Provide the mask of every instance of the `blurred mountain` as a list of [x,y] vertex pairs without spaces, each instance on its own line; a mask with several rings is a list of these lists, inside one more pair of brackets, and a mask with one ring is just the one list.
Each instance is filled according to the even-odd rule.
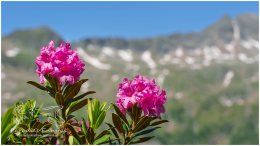
[[49,28],[47,27],[38,27],[40,28],[29,29],[17,30],[13,32],[9,35],[2,38],[2,41],[10,43],[15,46],[18,46],[22,48],[31,49],[39,49],[47,43],[48,43],[50,39],[55,41],[56,42],[60,42],[62,39],[62,37],[60,36],[55,32]]
[[[181,46],[184,48],[191,49],[208,45],[213,45],[220,46],[233,40],[234,27],[238,26],[240,33],[241,39],[250,39],[250,37],[254,39],[258,39],[259,23],[259,19],[257,14],[251,13],[246,13],[237,16],[233,20],[229,16],[225,16],[215,23],[210,26],[206,28],[202,31],[197,33],[179,34],[174,34],[166,36],[160,36],[144,39],[133,39],[129,40],[121,38],[88,38],[72,43],[78,46],[85,48],[89,45],[100,47],[106,46],[123,49],[133,49],[139,51],[143,51],[148,49],[153,51],[166,52],[175,49],[179,46]],[[9,35],[2,38],[2,41],[7,42],[20,47],[31,49],[39,49],[51,39],[57,42],[61,41],[62,37],[48,27],[42,27],[28,30],[19,30],[15,31]]]
[[[2,59],[3,63],[6,63],[14,65],[18,67],[20,66],[23,67],[29,68],[33,66],[33,60],[29,59],[31,58],[38,54],[41,47],[47,44],[51,40],[53,40],[58,43],[63,39],[59,35],[49,28],[47,27],[39,27],[39,28],[19,30],[13,32],[9,35],[6,36],[2,38],[2,54],[5,54]],[[15,59],[11,57],[16,56]]]
[[233,19],[228,16],[224,16],[224,17],[201,32],[197,33],[179,34],[174,34],[166,36],[160,36],[152,38],[146,39],[139,39],[127,40],[118,38],[112,39],[114,38],[106,39],[101,39],[95,38],[97,39],[90,38],[81,40],[78,44],[79,46],[86,47],[89,45],[102,46],[108,46],[116,48],[127,49],[133,49],[141,51],[149,49],[149,50],[165,52],[172,50],[180,46],[189,49],[200,47],[207,45],[215,45],[219,46],[229,42],[233,39],[234,29],[235,26],[238,26],[241,34],[241,39],[249,39],[251,36],[254,39],[258,39],[258,35],[259,27],[258,29],[259,22],[258,15],[251,13],[245,13],[247,14],[242,14]]

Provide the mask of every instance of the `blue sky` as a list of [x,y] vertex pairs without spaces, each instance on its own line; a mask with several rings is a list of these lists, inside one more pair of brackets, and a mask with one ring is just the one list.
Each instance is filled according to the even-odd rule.
[[165,35],[177,32],[185,33],[190,32],[197,32],[214,23],[226,14],[232,17],[234,17],[242,13],[249,12],[258,13],[258,2],[2,2],[2,35],[6,35],[17,29],[35,28],[41,26],[48,26],[62,36],[65,40],[77,40],[86,37],[113,37],[136,38],[142,38],[160,35]]

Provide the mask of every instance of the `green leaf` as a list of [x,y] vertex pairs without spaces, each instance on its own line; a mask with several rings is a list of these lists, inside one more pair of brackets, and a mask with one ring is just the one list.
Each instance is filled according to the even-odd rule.
[[108,142],[109,138],[110,138],[110,134],[106,135],[105,135],[100,138],[96,140],[95,139],[94,145],[102,144],[106,142]]
[[[100,111],[104,111],[106,106],[107,102],[103,102],[105,103],[102,103],[100,107]],[[106,110],[110,108],[108,106],[108,108]]]
[[94,140],[94,133],[93,128],[89,127],[87,133],[87,139],[89,144],[93,144]]
[[63,94],[65,90],[69,85],[70,85],[67,81],[62,87],[61,91],[62,91]]
[[62,94],[58,92],[56,92],[55,97],[55,99],[58,105],[64,105],[64,100]]
[[69,141],[69,145],[79,145],[80,143],[79,142],[74,136],[70,135],[68,141]]
[[81,99],[90,94],[93,94],[97,92],[94,91],[89,91],[87,92],[82,94],[72,99],[71,102],[73,102]]
[[116,138],[120,138],[119,137],[116,130],[115,131],[115,127],[113,127],[110,123],[106,123],[109,127],[112,132]]
[[148,116],[144,116],[144,117],[140,119],[140,120],[136,125],[133,131],[134,133],[139,131],[142,130],[148,126],[149,126],[150,122],[151,122],[152,118]]
[[138,118],[139,120],[142,114],[142,109],[137,106],[137,103],[136,105],[136,109],[134,115],[135,113],[135,119],[136,117],[135,121],[138,122]]
[[32,129],[36,129],[39,125],[40,123],[38,119],[34,122],[34,123],[32,127]]
[[71,124],[66,124],[65,127],[67,127],[71,132],[74,137],[81,143],[82,143],[80,138],[78,134],[73,127],[74,126],[69,125]]
[[100,104],[98,100],[94,99],[92,103],[93,103],[92,108],[93,123],[91,124],[94,128],[95,122],[96,122],[99,115],[99,108]]
[[2,123],[1,127],[1,131],[2,133],[5,128],[6,127],[12,122],[13,115],[12,111],[13,113],[13,107],[10,107],[5,113],[1,121],[1,125]]
[[96,121],[94,127],[93,125],[94,130],[98,129],[101,124],[105,118],[106,114],[106,111],[103,111],[99,116]]
[[77,84],[74,86],[71,87],[75,87],[68,91],[69,93],[65,95],[65,100],[67,100],[71,99],[78,94],[79,90],[80,92],[81,85]]
[[80,143],[74,136],[73,139],[74,145],[80,145]]
[[45,122],[43,127],[40,129],[47,129],[51,128],[52,124],[48,122]]
[[125,130],[127,134],[128,131],[128,128],[126,124],[124,122],[123,125],[124,132]]
[[43,125],[40,121],[36,128],[39,129],[41,129],[44,125],[44,123]]
[[56,87],[57,83],[54,82],[58,80],[56,80],[50,75],[48,74],[44,76],[45,78],[49,83],[53,89],[55,89],[56,92],[57,90],[57,85]]
[[65,93],[68,93],[69,89],[73,86],[69,84],[66,85],[65,84],[62,90],[63,95],[65,95]]
[[124,133],[124,132],[122,124],[119,116],[113,113],[112,114],[112,120],[114,124],[114,125],[118,131],[123,137]]
[[45,87],[48,92],[48,93],[51,97],[55,98],[55,90],[49,86],[47,86]]
[[65,91],[65,100],[71,99],[75,96],[77,95],[80,90],[82,84],[86,82],[88,79],[83,79],[79,81],[74,84],[68,89]]
[[68,141],[69,141],[69,145],[73,145],[73,139],[74,139],[72,135],[70,135]]
[[130,142],[130,144],[132,144],[141,143],[149,140],[153,138],[154,138],[154,136],[151,136],[147,137],[143,137],[138,139],[138,140]]
[[88,105],[88,111],[87,109],[88,115],[89,125],[93,124],[93,120],[92,109],[92,102],[89,98],[88,100],[89,104]]
[[142,112],[141,108],[139,108],[137,103],[135,103],[132,108],[131,112],[133,112],[131,114],[133,119],[136,124],[140,118],[140,117],[142,113]]
[[118,116],[129,126],[129,124],[126,118],[126,117],[116,105],[112,104]]
[[[66,108],[66,115],[68,115],[69,110],[74,106],[78,103],[77,102],[73,102],[73,104],[72,102],[69,106],[66,102],[66,106],[63,108]],[[65,107],[70,106],[67,108]]]
[[1,143],[4,144],[5,144],[5,143],[8,139],[11,133],[10,132],[12,128],[13,128],[15,124],[9,124],[8,126],[4,128],[3,132],[1,132]]
[[87,134],[87,130],[86,123],[85,119],[83,117],[82,125],[82,129],[84,134],[86,135]]
[[87,104],[88,104],[88,99],[84,99],[84,100],[78,102],[69,109],[68,114],[69,114],[77,110],[78,110],[83,107]]
[[28,128],[28,126],[24,124],[23,125],[22,123],[17,126],[18,127],[23,128],[25,130],[29,129]]
[[150,133],[159,128],[162,128],[160,127],[155,127],[145,130],[141,131],[134,136],[135,137],[139,136]]
[[95,137],[95,141],[96,140],[104,136],[105,135],[109,134],[111,133],[107,130],[103,130],[105,131],[102,131],[99,135]]
[[52,77],[53,82],[54,84],[54,88],[55,86],[56,91],[60,91],[60,85],[57,79],[58,78]]
[[27,83],[32,85],[39,89],[46,91],[48,90],[43,86],[36,82],[32,81],[27,81]]
[[161,121],[157,121],[149,125],[151,126],[155,126],[163,123],[168,122],[168,120],[159,120]]
[[75,117],[74,115],[68,115],[67,120],[69,120]]

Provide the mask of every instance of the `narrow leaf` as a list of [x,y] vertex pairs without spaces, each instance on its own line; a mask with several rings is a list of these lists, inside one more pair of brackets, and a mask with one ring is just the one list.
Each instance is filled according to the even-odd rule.
[[129,124],[126,118],[126,117],[116,105],[112,104],[118,116],[129,126]]
[[63,86],[65,87],[62,89],[63,96],[64,95],[66,94],[64,93],[68,93],[68,92],[72,86],[73,85],[68,84]]
[[66,124],[65,127],[67,127],[71,132],[74,137],[81,143],[82,143],[80,138],[78,134],[73,127],[74,126],[69,125],[71,124]]
[[145,130],[141,131],[134,136],[135,137],[139,136],[150,133],[159,128],[162,128],[160,127],[155,127]]
[[93,144],[94,140],[94,133],[93,128],[89,127],[87,133],[87,139],[89,144]]
[[161,121],[157,121],[149,125],[151,126],[155,126],[163,123],[168,122],[168,120],[159,120]]
[[13,115],[12,111],[13,113],[13,107],[10,107],[5,113],[1,121],[1,125],[2,123],[1,127],[1,131],[2,133],[4,129],[10,124],[12,120]]
[[47,86],[45,87],[48,92],[48,93],[51,97],[55,98],[55,90],[49,86]]
[[113,113],[112,114],[112,120],[114,124],[114,125],[120,134],[123,136],[124,132],[122,124],[120,119],[119,116]]
[[148,126],[149,126],[150,122],[151,122],[152,118],[148,116],[144,116],[136,125],[133,131],[134,133],[142,130]]
[[23,128],[25,130],[29,129],[28,128],[28,126],[24,124],[23,125],[22,123],[17,126],[18,127]]
[[87,128],[85,119],[83,117],[82,125],[82,129],[84,134],[86,135],[87,133]]
[[53,89],[55,89],[56,92],[57,90],[56,84],[54,79],[53,81],[53,77],[50,75],[48,74],[44,76],[45,78],[50,84]]
[[89,91],[87,92],[82,94],[72,99],[71,102],[73,102],[81,99],[90,94],[93,94],[97,92],[94,91]]
[[74,136],[70,135],[68,141],[69,141],[69,145],[73,145],[73,137]]
[[145,142],[153,138],[154,138],[154,136],[151,136],[147,137],[139,138],[138,140],[130,142],[130,144],[133,144]]
[[32,85],[42,90],[47,91],[47,89],[43,86],[36,82],[32,81],[28,81],[27,83]]
[[100,111],[99,110],[99,106],[100,104],[98,100],[94,99],[92,103],[93,103],[92,108],[93,113],[92,111],[93,121],[92,126],[94,127],[95,122],[96,122]]
[[106,115],[106,111],[103,111],[99,116],[96,121],[94,126],[94,130],[98,129],[101,124],[105,118]]
[[68,115],[67,120],[69,120],[75,117],[74,115]]
[[47,123],[40,129],[48,129],[53,125],[51,123]]
[[40,123],[38,119],[37,119],[35,123],[33,124],[32,129],[36,129]]
[[56,92],[55,97],[55,99],[58,105],[64,105],[64,100],[62,94],[58,92]]
[[109,134],[111,133],[107,130],[103,130],[105,131],[102,131],[99,135],[95,137],[95,141],[96,140],[104,136],[105,135]]
[[1,132],[1,143],[4,144],[5,144],[5,143],[8,139],[10,134],[12,134],[10,132],[14,125],[15,124],[10,124],[6,127],[5,127],[3,132]]
[[109,135],[105,135],[102,137],[98,139],[94,142],[94,145],[102,144],[107,141],[108,141],[110,137],[110,133]]
[[65,100],[72,99],[73,97],[77,95],[80,90],[82,84],[86,82],[88,79],[83,79],[79,81],[73,85],[68,89],[65,91]]
[[88,99],[83,99],[85,100],[80,101],[74,105],[69,109],[68,114],[69,114],[75,111],[80,109],[85,106],[88,102]]
[[88,114],[89,125],[92,125],[93,123],[92,109],[92,102],[89,98],[88,100],[88,107],[87,114],[88,112],[87,116]]
[[[106,106],[107,102],[103,102],[105,103],[102,103],[100,107],[100,111],[104,111]],[[106,110],[110,108],[108,106],[108,108]]]
[[109,127],[112,132],[116,138],[120,138],[119,137],[116,130],[114,129],[116,128],[111,125],[112,124],[106,123]]

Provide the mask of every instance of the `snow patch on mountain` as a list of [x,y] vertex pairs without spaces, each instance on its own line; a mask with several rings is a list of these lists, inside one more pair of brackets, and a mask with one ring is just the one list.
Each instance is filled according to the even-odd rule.
[[225,76],[222,84],[224,88],[225,87],[228,87],[230,85],[231,81],[234,76],[234,72],[232,71],[228,71]]
[[122,59],[127,62],[132,62],[133,60],[133,58],[132,51],[128,49],[129,50],[120,50],[119,49],[118,54],[121,58]]
[[14,57],[18,55],[20,51],[20,48],[13,48],[8,50],[5,52],[5,55],[8,57]]
[[115,53],[113,49],[113,48],[105,46],[104,48],[103,46],[102,53],[110,57],[114,57]]
[[155,69],[156,68],[156,64],[154,60],[152,59],[152,55],[150,51],[146,50],[142,55],[141,58],[148,66],[150,69]]
[[77,50],[79,54],[84,60],[84,61],[88,63],[94,67],[101,70],[109,70],[111,69],[111,65],[109,64],[102,63],[100,60],[87,54],[82,48],[77,48]]

